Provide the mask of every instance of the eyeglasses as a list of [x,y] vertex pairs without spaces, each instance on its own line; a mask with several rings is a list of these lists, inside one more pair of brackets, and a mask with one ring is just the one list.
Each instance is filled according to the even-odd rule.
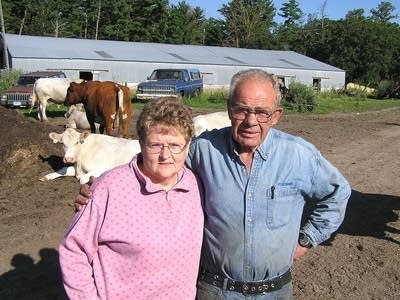
[[152,143],[148,144],[145,144],[147,148],[149,153],[156,154],[160,153],[164,148],[168,148],[171,153],[174,154],[180,154],[185,148],[187,144],[183,145],[173,143],[165,145],[164,144],[156,143]]
[[270,121],[273,115],[277,110],[275,110],[271,112],[267,110],[261,109],[251,109],[247,107],[238,106],[234,106],[230,108],[230,109],[232,113],[232,117],[237,120],[245,120],[249,115],[250,114],[254,113],[258,122],[263,123]]

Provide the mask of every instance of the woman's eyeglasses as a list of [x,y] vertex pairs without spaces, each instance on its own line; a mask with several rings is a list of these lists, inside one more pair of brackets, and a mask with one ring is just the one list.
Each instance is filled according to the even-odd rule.
[[147,148],[149,153],[156,154],[160,153],[164,148],[168,148],[171,153],[174,154],[180,154],[185,149],[186,145],[187,144],[183,145],[173,143],[167,144],[166,145],[159,143],[148,143],[150,144],[145,144]]

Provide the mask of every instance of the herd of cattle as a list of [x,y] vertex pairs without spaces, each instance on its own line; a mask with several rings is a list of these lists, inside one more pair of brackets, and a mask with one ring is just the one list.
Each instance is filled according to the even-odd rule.
[[131,101],[131,97],[129,88],[114,82],[108,81],[86,81],[63,78],[40,78],[35,83],[33,88],[32,107],[37,103],[38,109],[38,119],[42,121],[47,121],[46,110],[49,101],[60,104],[62,103],[69,107],[78,103],[82,103],[85,109],[85,113],[92,133],[96,133],[96,127],[95,123],[99,123],[99,129],[100,133],[106,132],[109,135],[113,135],[113,129],[118,123],[118,135],[128,137],[130,123],[132,115]]
[[[82,183],[88,182],[91,175],[97,177],[106,171],[116,166],[129,162],[132,157],[140,151],[139,140],[128,139],[129,130],[133,115],[130,91],[128,87],[109,81],[91,81],[75,80],[64,78],[41,78],[36,81],[33,92],[32,109],[37,102],[38,112],[38,120],[47,121],[46,108],[49,102],[60,104],[65,104],[67,108],[65,130],[61,133],[52,132],[48,135],[52,141],[63,145],[64,155],[63,160],[66,166],[39,179],[42,181],[48,181],[63,176],[75,176]],[[195,136],[199,135],[202,131],[229,126],[230,122],[227,112],[216,112],[194,117]],[[114,128],[118,128],[118,137],[113,135]],[[86,131],[90,128],[90,133]],[[96,134],[97,130],[101,134]],[[105,130],[106,135],[102,134]]]

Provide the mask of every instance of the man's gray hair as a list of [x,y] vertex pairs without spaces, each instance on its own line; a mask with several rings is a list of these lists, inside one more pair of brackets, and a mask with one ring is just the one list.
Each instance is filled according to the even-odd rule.
[[262,69],[248,69],[240,71],[233,75],[231,82],[229,91],[228,106],[233,103],[234,98],[236,94],[236,89],[238,84],[242,81],[251,78],[258,78],[270,82],[275,90],[276,96],[276,106],[279,106],[281,100],[281,96],[280,87],[278,79],[275,75],[268,73]]

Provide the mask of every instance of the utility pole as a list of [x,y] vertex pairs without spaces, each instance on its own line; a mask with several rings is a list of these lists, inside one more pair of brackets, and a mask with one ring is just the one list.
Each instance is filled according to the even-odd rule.
[[4,18],[3,15],[2,4],[1,0],[0,1],[0,18],[1,32],[3,39],[3,54],[4,66],[6,70],[9,70],[9,66],[8,55],[6,39],[5,34]]

